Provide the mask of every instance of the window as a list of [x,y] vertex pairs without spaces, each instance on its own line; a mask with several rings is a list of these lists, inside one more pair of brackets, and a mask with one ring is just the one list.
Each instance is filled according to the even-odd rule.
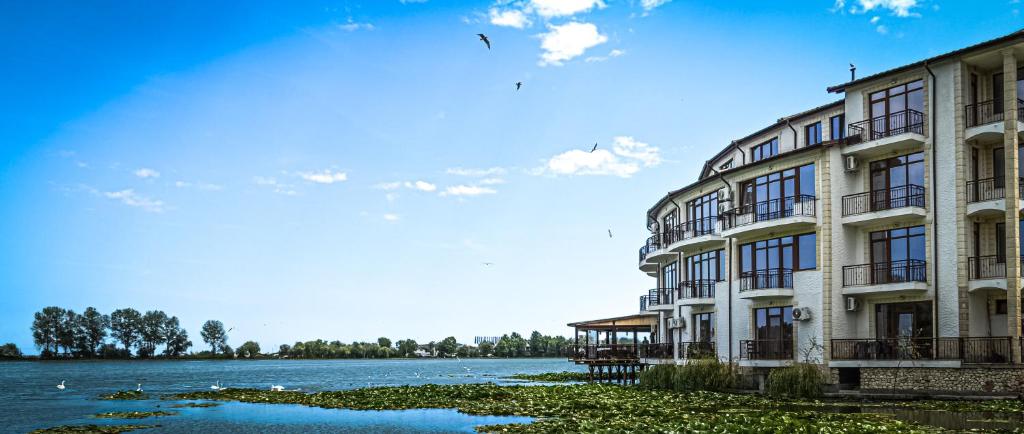
[[755,336],[757,340],[768,340],[791,341],[793,336],[792,309],[791,305],[783,307],[776,307],[760,308],[754,309],[755,323]]
[[692,337],[694,342],[713,342],[715,337],[715,315],[713,312],[693,314],[693,335]]
[[1006,298],[1001,300],[995,300],[995,314],[1000,315],[1006,315],[1008,312],[1008,304]]
[[[876,324],[876,338],[881,339],[932,337],[932,308],[930,300],[922,302],[875,304]],[[930,355],[930,345],[924,342],[921,348],[913,348],[920,352],[926,351]]]
[[679,283],[678,266],[677,262],[672,262],[662,267],[662,288],[677,288]]
[[888,89],[872,93],[870,97],[870,119],[885,118],[889,121],[872,122],[872,127],[879,132],[898,129],[907,127],[908,119],[901,114],[907,110],[924,111],[923,81],[919,80],[893,87]]
[[924,225],[911,227],[871,232],[870,236],[871,248],[871,270],[873,282],[877,284],[896,282],[919,281],[925,281],[926,271],[924,266],[926,258]]
[[719,170],[726,170],[732,168],[733,164],[733,159],[729,159],[729,160],[719,166]]
[[805,234],[758,241],[740,245],[740,268],[742,273],[753,273],[779,269],[792,270],[796,263],[796,270],[806,270],[816,268],[816,233]]
[[662,219],[662,229],[667,239],[663,241],[667,245],[679,240],[673,239],[674,232],[677,228],[678,224],[678,210],[674,210],[666,214]]
[[756,162],[761,160],[779,154],[778,139],[777,137],[755,146],[752,149],[752,161]]
[[822,126],[820,121],[805,127],[805,143],[807,146],[819,144],[822,142]]
[[845,131],[844,127],[845,119],[844,113],[830,118],[830,140],[839,140],[845,138]]
[[996,258],[996,262],[1000,264],[1005,264],[1006,256],[1005,223],[997,223],[995,226]]
[[814,163],[799,167],[788,169],[759,177],[740,183],[741,205],[750,206],[771,201],[777,202],[761,208],[766,208],[757,212],[780,212],[782,207],[792,207],[793,202],[792,198],[800,196],[815,196]]
[[[1003,106],[1002,102],[1004,97],[1003,93],[1004,87],[1003,73],[997,73],[992,76],[993,102],[993,114],[999,114],[1003,113]],[[1024,89],[1021,88],[1024,86],[1024,68],[1019,68],[1017,72],[1017,99],[1024,99]]]
[[693,236],[699,236],[710,233],[714,231],[718,213],[718,196],[717,192],[713,192],[687,202],[687,218],[690,225],[688,229],[694,232]]
[[720,250],[702,253],[685,258],[686,278],[691,281],[701,280],[710,281],[724,281],[726,276],[725,271],[725,259],[724,248]]
[[871,204],[872,210],[883,210],[911,206],[924,206],[924,173],[923,152],[919,152],[876,161],[870,162],[871,192]]

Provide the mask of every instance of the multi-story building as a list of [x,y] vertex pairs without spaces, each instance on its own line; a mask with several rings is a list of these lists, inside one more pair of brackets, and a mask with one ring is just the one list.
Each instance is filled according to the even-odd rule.
[[[650,340],[672,350],[659,352],[662,362],[712,355],[752,368],[769,368],[806,360],[828,366],[835,382],[870,382],[892,368],[912,367],[940,371],[972,369],[989,378],[1020,369],[996,370],[1021,364],[1021,196],[1024,177],[1019,144],[1024,121],[1024,30],[1003,37],[830,87],[827,91],[843,96],[840,100],[786,117],[731,143],[707,162],[694,182],[665,195],[645,213],[651,235],[639,250],[639,269],[653,279],[655,288],[640,297],[640,317],[650,320]],[[573,323],[580,331],[589,323]]]

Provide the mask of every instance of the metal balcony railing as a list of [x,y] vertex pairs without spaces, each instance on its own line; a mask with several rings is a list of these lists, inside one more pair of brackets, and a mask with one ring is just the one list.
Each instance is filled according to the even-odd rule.
[[[1003,121],[1005,117],[1002,98],[999,98],[966,105],[965,108],[965,119],[968,128],[991,123]],[[1018,109],[1018,120],[1024,119],[1024,114],[1021,113],[1021,108],[1024,107],[1024,100],[1017,99]]]
[[884,262],[879,262],[868,264],[843,266],[843,286],[847,287],[918,281],[922,282],[926,281],[926,261],[913,259]]
[[707,279],[698,279],[680,282],[677,292],[677,299],[711,298],[715,297],[715,288],[717,283],[715,280]]
[[740,341],[740,358],[750,360],[787,360],[793,358],[793,341],[789,339],[763,339],[761,340],[744,340]]
[[669,343],[648,343],[648,344],[639,344],[639,354],[641,358],[673,359],[673,344]]
[[842,216],[848,216],[907,207],[925,207],[925,188],[917,185],[905,185],[862,193],[847,195],[842,198]]
[[740,292],[762,289],[787,288],[793,288],[793,278],[791,269],[783,268],[773,268],[742,272],[740,275]]
[[1001,278],[1006,278],[1006,255],[987,255],[989,256],[968,257],[969,279],[971,280]]
[[715,342],[711,341],[697,341],[693,342],[679,342],[678,344],[679,354],[681,358],[692,359],[713,358],[717,358],[717,355],[715,347]]
[[661,243],[659,235],[655,234],[648,238],[643,246],[639,250],[639,262],[643,262],[647,256],[661,248]]
[[814,217],[816,213],[816,197],[809,195],[799,195],[746,204],[740,206],[722,215],[723,230],[725,230],[761,222],[797,216],[805,216]]
[[924,114],[911,108],[893,113],[854,123],[849,124],[847,139],[848,143],[856,143],[874,140],[906,133],[924,134]]
[[1012,359],[1011,353],[1014,339],[1010,337],[956,337],[922,338],[900,337],[896,338],[860,339],[832,339],[831,358],[835,360],[961,360],[967,363],[1009,363]]

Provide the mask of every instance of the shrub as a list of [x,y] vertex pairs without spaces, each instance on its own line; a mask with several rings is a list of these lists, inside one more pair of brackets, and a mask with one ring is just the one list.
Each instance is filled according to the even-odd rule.
[[687,392],[700,390],[711,391],[720,391],[734,387],[737,376],[733,366],[728,363],[723,363],[716,359],[701,359],[688,361],[685,365],[656,365],[643,372],[640,377],[641,386],[650,389],[663,389]]
[[766,384],[766,390],[769,395],[779,397],[806,398],[812,398],[820,396],[822,392],[822,385],[825,381],[824,375],[817,365],[805,363],[798,363],[792,366],[774,369],[769,374]]

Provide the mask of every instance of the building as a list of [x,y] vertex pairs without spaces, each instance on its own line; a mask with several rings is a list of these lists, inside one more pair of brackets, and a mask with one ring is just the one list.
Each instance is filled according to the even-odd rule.
[[[918,369],[901,388],[964,389],[958,378],[977,378],[976,387],[995,391],[1009,388],[1007,377],[1021,375],[1021,222],[1023,173],[1019,143],[1024,125],[1024,30],[1010,35],[861,78],[827,88],[843,99],[785,117],[729,144],[705,164],[695,181],[664,196],[645,213],[651,235],[639,249],[638,268],[652,278],[652,288],[640,296],[640,316],[651,318],[650,339],[660,349],[633,352],[642,363],[665,363],[712,355],[757,372],[805,360],[828,367],[832,381],[870,388],[891,383],[893,369]],[[580,346],[622,345],[607,328],[604,340],[581,322],[573,323]]]
[[478,346],[479,345],[484,342],[488,342],[492,344],[496,344],[500,340],[500,336],[474,336],[474,344]]

